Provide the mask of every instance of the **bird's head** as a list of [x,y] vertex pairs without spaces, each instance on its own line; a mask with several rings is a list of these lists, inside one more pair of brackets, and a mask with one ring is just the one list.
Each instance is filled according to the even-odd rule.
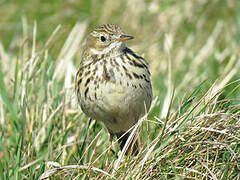
[[97,54],[105,54],[114,49],[119,50],[120,50],[125,47],[125,41],[132,39],[134,38],[131,36],[125,35],[120,27],[117,26],[112,24],[105,24],[103,25],[102,25],[93,30],[89,35],[87,39],[86,46],[92,53]]

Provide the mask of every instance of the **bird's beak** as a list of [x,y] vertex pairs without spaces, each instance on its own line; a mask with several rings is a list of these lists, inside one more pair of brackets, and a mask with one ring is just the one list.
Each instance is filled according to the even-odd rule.
[[125,41],[135,38],[133,36],[123,35],[121,35],[119,39],[119,41]]

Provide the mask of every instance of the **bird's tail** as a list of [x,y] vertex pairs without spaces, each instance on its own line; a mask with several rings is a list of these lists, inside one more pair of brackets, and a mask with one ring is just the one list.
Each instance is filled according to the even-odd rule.
[[[122,151],[127,141],[129,136],[130,136],[131,132],[126,133],[124,132],[122,133],[118,133],[117,136],[118,140],[119,138],[118,142],[120,143],[120,148]],[[131,155],[135,155],[134,156],[138,154],[139,150],[139,148],[138,144],[135,140],[134,138],[133,140],[128,147],[127,151],[125,153],[126,156],[132,149]]]

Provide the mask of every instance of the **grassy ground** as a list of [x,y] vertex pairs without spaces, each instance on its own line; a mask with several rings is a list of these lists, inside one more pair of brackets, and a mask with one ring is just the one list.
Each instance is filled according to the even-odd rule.
[[[240,179],[240,70],[240,2],[232,0],[195,1],[189,0],[150,1],[146,0],[116,1],[107,0],[103,1],[31,1],[23,0],[15,2],[2,0],[0,4],[0,179],[42,179],[46,178],[57,179],[149,179]],[[88,120],[79,108],[74,91],[74,78],[81,56],[81,48],[87,33],[94,27],[103,23],[114,23],[122,27],[130,35],[134,35],[135,39],[128,43],[129,47],[145,57],[149,64],[152,77],[155,98],[149,115],[140,120],[138,126],[142,144],[142,149],[137,157],[123,157],[117,154],[119,147],[116,142],[114,146],[115,151],[108,156],[107,149],[109,136],[105,127],[102,123]],[[107,160],[111,163],[108,169],[103,170]]]

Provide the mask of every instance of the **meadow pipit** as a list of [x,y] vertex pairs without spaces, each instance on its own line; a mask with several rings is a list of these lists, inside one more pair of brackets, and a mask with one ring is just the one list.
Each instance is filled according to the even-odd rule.
[[[83,112],[90,117],[96,120],[101,121],[105,124],[110,134],[110,143],[112,143],[112,138],[114,134],[119,138],[133,126],[134,126],[141,117],[146,114],[150,107],[152,99],[152,88],[150,78],[150,73],[148,69],[148,66],[144,59],[136,54],[124,44],[126,41],[134,38],[124,34],[120,27],[112,24],[105,24],[93,30],[88,37],[83,52],[82,58],[79,69],[76,76],[76,85],[75,85],[79,103]],[[129,132],[120,139],[120,148],[123,148],[129,135]],[[133,151],[137,151],[136,142],[133,146]]]

